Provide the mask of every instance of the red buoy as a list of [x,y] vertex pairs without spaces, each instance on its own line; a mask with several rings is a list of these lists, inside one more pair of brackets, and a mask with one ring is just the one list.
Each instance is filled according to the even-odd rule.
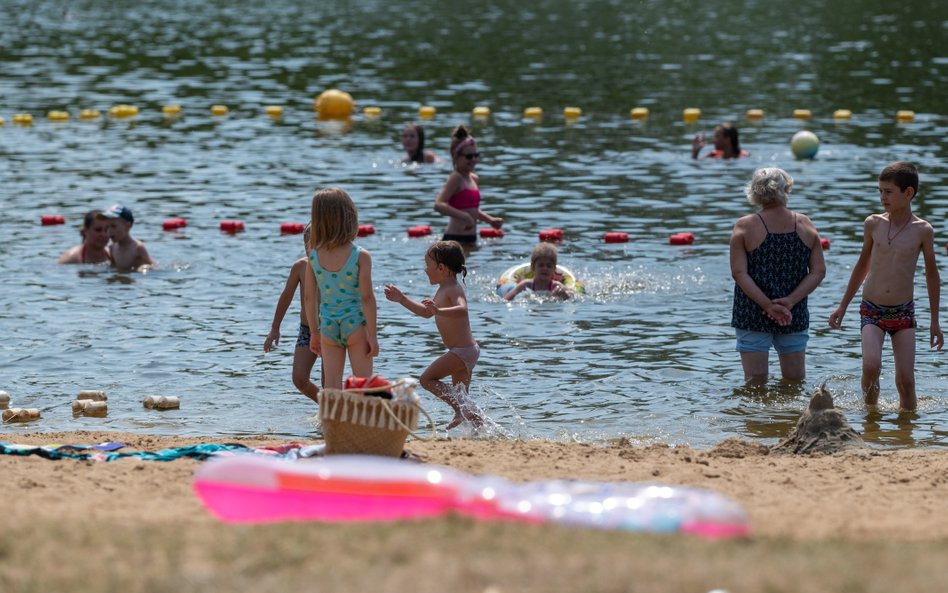
[[627,233],[623,232],[606,232],[604,235],[604,241],[607,243],[624,243],[629,241],[629,237]]
[[500,238],[504,236],[504,230],[490,227],[480,229],[479,233],[481,238]]
[[408,237],[420,237],[430,235],[432,231],[431,227],[427,225],[416,225],[418,226],[408,227]]
[[304,232],[305,228],[305,223],[281,223],[280,230],[282,234],[300,234]]
[[820,243],[821,241],[821,246],[823,250],[829,250],[830,248],[830,242],[828,238],[822,237],[821,236]]
[[693,244],[695,238],[693,234],[686,232],[676,233],[670,236],[669,243],[672,245],[688,245]]
[[225,220],[220,222],[220,230],[226,232],[234,234],[240,232],[244,230],[244,222],[237,220]]
[[357,235],[360,237],[364,237],[370,235],[375,234],[375,230],[374,226],[370,225],[359,225]]
[[564,234],[562,229],[553,228],[539,231],[539,240],[541,241],[554,242],[563,240]]
[[65,217],[61,215],[41,215],[41,225],[44,226],[59,225],[65,223]]
[[180,218],[174,218],[164,221],[162,224],[163,229],[167,231],[171,230],[175,230],[187,226],[187,223],[186,219]]

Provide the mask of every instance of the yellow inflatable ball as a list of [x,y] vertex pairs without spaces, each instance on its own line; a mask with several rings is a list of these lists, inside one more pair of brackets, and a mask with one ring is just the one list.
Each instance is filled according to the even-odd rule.
[[329,89],[320,94],[316,99],[314,104],[314,108],[319,114],[320,118],[327,119],[342,119],[349,118],[353,112],[354,108],[354,101],[349,93],[335,89]]

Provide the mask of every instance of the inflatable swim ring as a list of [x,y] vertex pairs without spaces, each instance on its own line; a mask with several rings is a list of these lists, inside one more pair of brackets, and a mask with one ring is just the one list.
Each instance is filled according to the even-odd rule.
[[[511,267],[502,273],[497,282],[496,293],[502,298],[522,280],[532,278],[532,273],[529,261]],[[585,290],[583,282],[579,281],[574,273],[563,266],[557,265],[554,279],[563,283],[566,288],[577,294],[584,294]]]
[[194,490],[207,509],[223,521],[242,523],[291,521],[351,522],[356,521],[386,521],[438,517],[453,513],[484,520],[517,520],[529,523],[558,523],[582,527],[656,533],[687,533],[713,539],[749,536],[749,517],[737,503],[715,492],[682,486],[642,483],[556,480],[515,483],[496,476],[474,476],[446,467],[364,455],[337,455],[300,462],[242,454],[211,459],[200,467],[194,479]]

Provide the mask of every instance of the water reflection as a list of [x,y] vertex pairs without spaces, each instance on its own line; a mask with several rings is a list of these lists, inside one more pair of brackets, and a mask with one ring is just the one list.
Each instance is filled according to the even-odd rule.
[[886,414],[875,408],[870,408],[866,412],[862,422],[864,440],[869,443],[891,447],[912,447],[918,444],[912,432],[917,428],[920,417],[919,413],[902,411],[894,414]]

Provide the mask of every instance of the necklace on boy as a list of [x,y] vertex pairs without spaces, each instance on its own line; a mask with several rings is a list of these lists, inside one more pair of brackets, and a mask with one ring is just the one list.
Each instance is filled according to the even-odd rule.
[[888,219],[888,226],[887,233],[888,245],[892,246],[891,245],[893,241],[908,225],[912,221],[911,216],[894,235],[890,236],[891,228],[892,224],[891,219]]

